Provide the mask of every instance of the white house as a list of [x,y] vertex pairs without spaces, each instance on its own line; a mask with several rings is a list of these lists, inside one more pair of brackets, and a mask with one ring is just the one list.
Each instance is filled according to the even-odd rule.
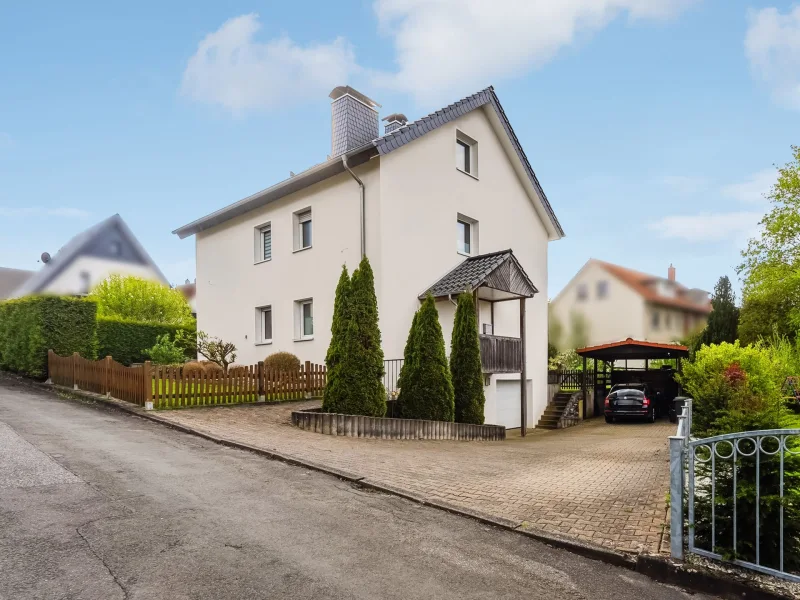
[[302,359],[323,363],[329,342],[335,288],[343,263],[351,273],[365,253],[374,270],[385,359],[401,358],[412,317],[427,290],[435,296],[448,350],[455,308],[452,299],[465,289],[478,295],[486,377],[486,422],[519,428],[521,420],[520,360],[517,367],[503,363],[495,349],[499,344],[517,358],[522,356],[520,307],[524,304],[526,321],[527,425],[535,424],[547,403],[547,242],[563,237],[563,231],[491,86],[410,124],[402,114],[388,115],[384,135],[379,134],[378,104],[346,85],[332,91],[332,151],[327,161],[175,230],[181,238],[196,235],[196,299],[199,329],[237,344],[239,363],[251,364],[278,350],[292,351]]
[[564,331],[564,341],[570,338],[576,317],[583,320],[585,332],[585,346],[592,346],[615,342],[629,338],[654,342],[676,342],[704,326],[711,309],[708,292],[698,289],[690,289],[676,281],[676,270],[671,264],[665,277],[646,274],[600,260],[590,259],[551,302],[551,317],[560,323]]
[[115,214],[74,236],[52,257],[46,252],[42,254],[43,268],[29,276],[11,293],[11,297],[20,297],[32,294],[81,295],[88,293],[91,288],[113,274],[132,275],[161,282],[168,286],[167,280],[119,214]]

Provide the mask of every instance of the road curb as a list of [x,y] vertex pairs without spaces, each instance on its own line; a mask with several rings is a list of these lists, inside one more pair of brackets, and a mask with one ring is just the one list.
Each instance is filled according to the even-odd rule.
[[400,497],[424,506],[428,506],[528,537],[549,546],[565,550],[584,557],[635,571],[659,582],[731,599],[766,600],[785,600],[794,598],[788,593],[765,589],[750,582],[722,576],[716,572],[694,565],[676,563],[666,557],[641,553],[637,555],[628,554],[594,545],[556,536],[538,529],[525,527],[524,523],[496,517],[488,514],[456,506],[445,501],[430,498],[402,489],[376,482],[368,478],[279,452],[220,437],[163,419],[151,411],[94,393],[38,382],[11,374],[1,373],[0,379],[9,379],[26,386],[54,393],[61,392],[73,396],[99,402],[107,406],[160,424],[169,428],[225,446],[250,452],[274,460],[324,473],[372,490]]

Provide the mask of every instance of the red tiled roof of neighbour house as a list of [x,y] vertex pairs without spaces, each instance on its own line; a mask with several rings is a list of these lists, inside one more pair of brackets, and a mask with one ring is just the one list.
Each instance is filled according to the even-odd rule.
[[178,290],[182,293],[187,300],[188,301],[195,297],[196,293],[196,283],[187,283],[180,285],[176,286]]
[[677,282],[673,282],[676,288],[676,297],[665,296],[659,293],[648,284],[660,280],[665,280],[666,278],[640,272],[617,265],[598,260],[593,261],[637,292],[647,301],[658,305],[669,306],[697,313],[707,314],[711,312],[711,302],[697,303],[686,297],[690,290]]

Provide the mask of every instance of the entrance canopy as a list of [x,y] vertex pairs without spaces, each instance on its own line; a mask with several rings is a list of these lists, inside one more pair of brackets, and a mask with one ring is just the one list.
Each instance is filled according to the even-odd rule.
[[576,353],[585,358],[602,360],[608,362],[619,360],[668,359],[683,358],[688,357],[688,347],[676,344],[648,342],[628,338],[623,341],[578,349]]
[[422,301],[428,293],[437,299],[457,295],[463,292],[477,292],[478,299],[493,302],[533,297],[538,291],[510,249],[468,258],[454,268],[419,296]]

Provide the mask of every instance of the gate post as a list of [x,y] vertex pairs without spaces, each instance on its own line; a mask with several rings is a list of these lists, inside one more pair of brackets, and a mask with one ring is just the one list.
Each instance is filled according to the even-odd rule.
[[73,389],[78,390],[79,388],[76,379],[77,359],[79,356],[79,352],[74,352],[72,356],[72,373]]
[[265,378],[264,361],[259,361],[257,365],[257,384],[258,388],[257,391],[258,398],[258,402],[265,402],[265,389],[264,376]]
[[105,369],[105,382],[104,389],[106,397],[110,399],[111,395],[112,363],[111,365],[112,357],[109,355],[105,357],[104,365]]
[[681,436],[677,435],[669,437],[670,451],[670,545],[672,558],[676,560],[684,560],[683,530],[684,482],[683,455],[685,439]]
[[304,365],[304,380],[305,398],[307,399],[312,397],[312,388],[313,384],[311,374],[311,362],[307,360]]

